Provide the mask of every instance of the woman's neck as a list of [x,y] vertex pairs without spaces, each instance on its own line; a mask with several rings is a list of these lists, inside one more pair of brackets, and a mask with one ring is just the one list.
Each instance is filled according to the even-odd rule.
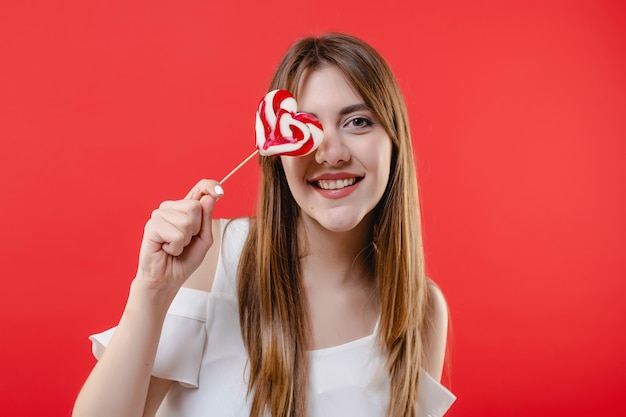
[[306,281],[309,277],[318,282],[323,280],[332,285],[361,284],[369,282],[371,278],[371,272],[368,266],[368,259],[371,255],[372,248],[372,217],[370,213],[355,229],[343,232],[334,232],[326,229],[313,219],[300,217],[298,230],[301,252],[301,264],[303,277]]
[[317,349],[340,345],[373,334],[380,311],[380,304],[378,295],[376,290],[377,286],[372,269],[372,217],[368,216],[355,228],[346,232],[333,232],[326,229],[312,219],[301,219],[298,231],[302,255],[300,259],[302,283],[307,302],[311,333],[311,349]]

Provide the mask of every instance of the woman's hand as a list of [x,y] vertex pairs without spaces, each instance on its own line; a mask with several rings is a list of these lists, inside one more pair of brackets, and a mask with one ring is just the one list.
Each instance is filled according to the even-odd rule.
[[136,280],[151,289],[171,291],[176,292],[193,272],[201,263],[213,242],[212,229],[212,214],[215,203],[223,194],[223,190],[217,181],[211,180],[201,180],[190,191],[184,199],[175,201],[165,201],[153,213],[146,225],[140,251],[138,270]]

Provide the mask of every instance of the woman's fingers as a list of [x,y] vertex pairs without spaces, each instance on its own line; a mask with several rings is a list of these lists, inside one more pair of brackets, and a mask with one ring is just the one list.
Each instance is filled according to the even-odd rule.
[[212,196],[216,200],[222,197],[224,193],[220,183],[214,180],[203,179],[196,184],[189,192],[184,199],[191,199],[199,201],[203,196],[208,195]]
[[197,236],[207,247],[210,247],[212,243],[212,214],[214,207],[216,201],[224,195],[223,187],[216,181],[203,179],[194,186],[187,195],[185,199],[198,199],[202,208],[202,224]]
[[152,214],[145,227],[144,238],[140,255],[140,268],[141,272],[159,280],[165,278],[186,279],[201,263],[213,242],[212,235],[212,213],[216,200],[224,194],[217,182],[213,180],[202,180],[190,191],[185,199],[174,201],[164,201]]
[[[193,236],[188,225],[189,222],[182,213],[171,213],[155,212],[150,222],[149,231],[149,238],[156,244],[161,244],[161,248],[167,253],[174,256],[180,255],[184,249],[189,243]],[[175,222],[171,220],[178,217]]]
[[198,238],[204,242],[209,246],[211,246],[213,241],[212,234],[212,215],[217,198],[212,195],[206,195],[201,198],[200,202],[202,210],[202,224],[198,234]]
[[185,233],[178,228],[161,217],[156,217],[151,220],[152,223],[149,238],[156,243],[160,243],[162,250],[168,254],[174,256],[179,256],[184,250],[184,249],[191,237],[187,237]]
[[216,200],[223,195],[223,191],[217,181],[211,180],[202,180],[194,186],[183,200],[171,201],[165,201],[160,204],[159,208],[153,211],[151,219],[146,226],[149,239],[155,244],[160,244],[165,252],[173,256],[179,256],[196,236],[202,240],[207,249],[212,243],[212,213]]
[[198,234],[201,228],[203,220],[203,209],[199,201],[191,200],[181,200],[177,201],[166,201],[161,204],[158,210],[153,213],[153,217],[156,214],[180,229],[188,238],[185,244],[188,244],[192,236]]

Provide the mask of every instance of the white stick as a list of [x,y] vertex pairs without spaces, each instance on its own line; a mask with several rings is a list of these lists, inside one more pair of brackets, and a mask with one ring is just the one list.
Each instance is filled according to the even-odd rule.
[[227,174],[220,182],[220,184],[223,183],[248,161],[258,154],[259,150],[257,149],[244,160]]

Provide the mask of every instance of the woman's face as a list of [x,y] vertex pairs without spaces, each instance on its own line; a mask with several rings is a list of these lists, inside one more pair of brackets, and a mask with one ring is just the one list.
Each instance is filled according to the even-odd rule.
[[306,74],[298,89],[298,111],[313,114],[321,121],[324,131],[324,139],[316,151],[304,157],[281,156],[286,178],[293,196],[300,207],[303,220],[313,220],[326,229],[337,232],[352,230],[372,211],[383,195],[389,177],[392,148],[391,140],[370,109],[366,107],[362,98],[356,93],[340,71],[331,65],[326,65]]

